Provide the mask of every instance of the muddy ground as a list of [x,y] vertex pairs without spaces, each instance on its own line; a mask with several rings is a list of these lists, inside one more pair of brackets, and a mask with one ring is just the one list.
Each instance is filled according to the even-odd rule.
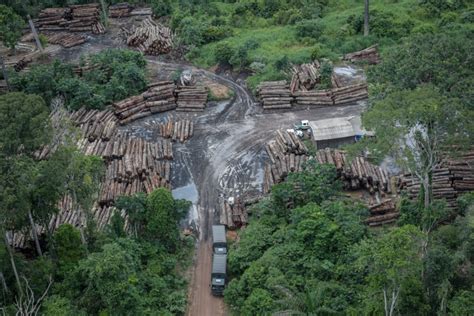
[[[147,56],[151,80],[159,80],[170,78],[176,70],[192,69],[197,81],[204,81],[216,83],[226,86],[234,92],[233,99],[221,102],[211,102],[203,113],[188,113],[170,112],[146,118],[127,125],[123,129],[152,141],[157,139],[157,123],[170,116],[191,118],[195,123],[194,136],[184,144],[175,144],[172,171],[172,179],[173,195],[178,198],[185,198],[193,202],[186,224],[194,230],[198,240],[192,279],[189,292],[188,315],[225,315],[226,310],[222,299],[213,297],[210,293],[209,285],[211,268],[210,226],[218,222],[219,217],[218,202],[220,197],[239,195],[245,192],[260,192],[262,188],[264,163],[268,159],[263,145],[274,137],[276,129],[286,129],[303,119],[313,120],[361,114],[366,104],[362,101],[348,106],[299,109],[291,112],[264,113],[261,107],[257,105],[242,81],[219,75],[181,63],[173,63],[168,59]],[[88,42],[80,46],[68,49],[51,49],[53,57],[68,61],[78,60],[81,55],[95,53],[107,48],[125,48],[124,40],[118,35],[121,24],[112,21],[109,32],[101,36],[91,36]],[[335,71],[347,82],[358,81],[365,78],[362,71],[349,66],[340,66]]]

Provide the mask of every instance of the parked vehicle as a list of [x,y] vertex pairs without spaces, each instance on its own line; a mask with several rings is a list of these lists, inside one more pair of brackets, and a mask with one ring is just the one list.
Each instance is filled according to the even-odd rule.
[[226,285],[227,276],[226,273],[226,262],[227,254],[214,254],[212,263],[211,282],[211,293],[216,296],[222,296]]
[[213,249],[213,253],[218,254],[227,254],[227,250],[226,235],[225,226],[223,225],[213,225],[212,227]]

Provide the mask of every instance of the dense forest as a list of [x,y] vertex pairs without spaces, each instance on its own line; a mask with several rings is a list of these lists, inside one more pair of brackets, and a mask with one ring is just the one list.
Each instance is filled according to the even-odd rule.
[[[446,157],[459,157],[473,146],[474,123],[474,4],[466,0],[383,0],[370,2],[368,34],[364,34],[364,1],[294,0],[150,0],[130,2],[150,6],[155,17],[175,31],[181,60],[199,67],[230,72],[244,77],[250,91],[263,81],[289,79],[291,65],[321,60],[330,67],[339,62],[341,55],[378,44],[383,62],[377,65],[360,65],[366,71],[370,94],[367,109],[362,116],[364,127],[374,132],[377,137],[365,139],[345,149],[353,155],[369,152],[371,161],[380,162],[389,155],[401,169],[416,175],[423,188],[415,201],[402,194],[397,206],[401,215],[395,225],[374,230],[363,223],[369,212],[365,203],[346,195],[333,167],[308,161],[303,172],[289,174],[285,182],[275,185],[270,194],[253,206],[249,225],[239,231],[229,250],[228,265],[230,281],[223,296],[231,314],[240,315],[474,315],[474,193],[466,193],[458,198],[459,209],[453,213],[445,201],[433,199],[433,173],[438,161]],[[58,213],[58,201],[65,195],[71,195],[75,209],[91,210],[105,172],[103,158],[84,154],[76,146],[79,131],[67,121],[52,123],[49,118],[60,102],[68,110],[103,110],[112,103],[145,91],[148,83],[147,62],[142,54],[131,50],[106,49],[101,52],[83,56],[79,65],[94,64],[95,68],[80,77],[75,70],[76,65],[58,60],[30,65],[28,73],[7,69],[0,79],[8,76],[11,92],[0,95],[0,231],[2,235],[0,251],[0,311],[5,315],[181,315],[186,313],[187,295],[186,272],[191,265],[194,239],[181,233],[179,224],[186,216],[191,202],[173,198],[169,189],[159,188],[150,193],[119,197],[116,210],[105,229],[99,230],[92,216],[85,211],[82,227],[64,225],[37,237],[36,225],[47,227],[52,216]],[[36,17],[41,9],[98,1],[66,0],[3,0],[0,6],[0,39],[6,47],[14,48],[27,24],[26,15]],[[32,233],[33,241],[29,250],[14,249],[9,241],[10,232]],[[38,160],[38,152],[47,144],[55,144],[57,150],[46,159]],[[123,2],[100,0],[101,5]],[[126,219],[131,229],[124,230]]]

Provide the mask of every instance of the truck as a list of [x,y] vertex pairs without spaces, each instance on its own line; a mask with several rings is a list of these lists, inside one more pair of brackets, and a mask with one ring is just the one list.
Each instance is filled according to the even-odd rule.
[[211,293],[215,296],[222,296],[225,288],[227,279],[226,270],[226,262],[227,254],[214,254],[212,262],[211,283]]
[[303,130],[301,131],[309,130],[310,128],[309,124],[309,120],[302,120],[300,124],[294,124],[294,129],[297,130]]
[[227,254],[227,250],[226,235],[225,226],[223,225],[213,225],[212,228],[212,233],[213,243],[212,245],[214,254]]

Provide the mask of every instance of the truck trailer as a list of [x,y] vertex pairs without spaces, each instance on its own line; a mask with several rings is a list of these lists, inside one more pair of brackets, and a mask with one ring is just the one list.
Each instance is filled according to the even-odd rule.
[[227,248],[226,237],[225,226],[223,225],[214,225],[212,226],[212,230],[213,246],[212,244],[214,254],[227,254]]
[[211,293],[216,296],[222,296],[226,285],[227,276],[226,275],[226,262],[227,254],[214,254],[212,262],[211,283]]

